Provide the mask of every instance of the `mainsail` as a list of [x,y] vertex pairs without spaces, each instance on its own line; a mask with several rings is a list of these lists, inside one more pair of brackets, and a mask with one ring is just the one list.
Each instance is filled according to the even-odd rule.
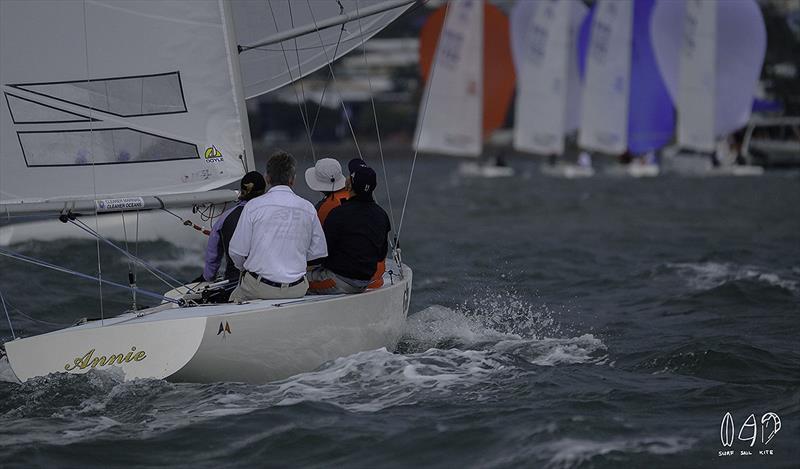
[[[0,212],[20,211],[20,203],[43,211],[59,205],[52,202],[115,199],[107,203],[145,208],[159,201],[154,196],[201,193],[223,186],[239,179],[254,164],[244,100],[295,81],[351,50],[391,22],[414,2],[410,0],[343,0],[341,10],[336,2],[302,0],[255,2],[244,0],[203,0],[166,2],[99,0],[47,0],[26,2],[0,1],[0,83],[4,96],[0,112]],[[197,202],[195,196],[171,199]]]
[[579,143],[583,148],[614,154],[618,154],[629,151],[634,154],[640,154],[663,147],[671,140],[674,130],[674,110],[657,65],[650,39],[650,22],[655,0],[636,0],[632,2],[621,2],[610,0],[600,0],[582,26],[579,48],[584,75],[581,128],[579,134]]
[[671,0],[658,2],[653,12],[651,33],[652,41],[659,68],[670,95],[678,110],[678,141],[682,147],[703,151],[714,151],[716,140],[744,126],[749,119],[754,95],[766,49],[766,31],[760,9],[754,0],[732,0],[721,2]]
[[482,149],[483,83],[483,2],[475,0],[466,0],[449,3],[444,24],[440,35],[430,75],[427,82],[415,133],[415,150],[434,152],[459,156],[480,156]]
[[566,0],[557,2],[517,2],[511,14],[512,47],[518,80],[517,94],[515,111],[514,148],[520,151],[549,155],[564,153],[564,136],[577,128],[580,112],[580,83],[578,71],[577,35],[587,10],[584,4],[575,0]]
[[224,12],[227,5],[216,0],[184,2],[50,1],[0,1],[0,82],[4,96],[0,111],[0,204],[25,203],[58,200],[140,196],[208,191],[236,180],[244,173],[247,160],[252,164],[243,98],[237,90],[236,44]]

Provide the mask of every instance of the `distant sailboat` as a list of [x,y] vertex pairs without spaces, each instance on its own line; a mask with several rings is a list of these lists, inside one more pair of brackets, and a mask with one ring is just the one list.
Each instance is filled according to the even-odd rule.
[[[754,175],[763,173],[763,169],[755,167],[742,167],[734,164],[735,157],[725,157],[731,153],[728,140],[729,135],[746,126],[751,114],[752,105],[766,49],[766,32],[759,6],[754,0],[733,0],[718,2],[673,0],[658,2],[653,12],[651,36],[659,68],[678,114],[677,139],[680,148],[700,155],[675,156],[670,163],[675,171],[708,174]],[[710,154],[716,154],[719,167],[712,167]]]
[[580,79],[578,71],[577,41],[580,28],[588,9],[582,2],[575,0],[562,1],[517,2],[511,13],[511,25],[512,47],[517,74],[517,90],[513,139],[514,148],[518,151],[546,156],[553,160],[541,168],[545,174],[571,178],[591,176],[594,172],[590,163],[581,165],[569,164],[559,159],[564,153],[566,135],[577,129],[580,115]]
[[[424,36],[420,48],[425,48],[431,43],[435,44],[435,51],[429,68],[422,62],[421,69],[429,70],[413,140],[416,151],[464,157],[479,158],[483,153],[483,139],[502,123],[513,88],[513,69],[510,77],[502,76],[503,72],[485,64],[484,50],[488,48],[483,38],[491,39],[492,44],[499,42],[501,53],[509,54],[508,58],[494,56],[486,59],[491,61],[506,60],[510,69],[511,61],[507,46],[507,37],[497,37],[508,29],[503,29],[505,17],[496,7],[477,0],[468,0],[448,3],[441,31],[434,42]],[[513,175],[511,167],[472,163],[464,163],[461,167],[462,175],[494,177]],[[437,16],[442,12],[435,12],[429,20],[422,34],[436,34]],[[490,32],[484,30],[490,23],[495,29]],[[485,80],[485,74],[498,79]],[[487,83],[494,89],[484,90]],[[426,57],[423,50],[421,61]],[[493,101],[490,97],[499,97]]]
[[[640,156],[660,149],[672,139],[675,118],[672,104],[656,64],[650,40],[650,20],[655,0],[637,0],[626,2],[599,0],[588,16],[582,28],[579,49],[582,60],[583,78],[582,111],[578,143],[582,149],[614,155]],[[659,173],[659,167],[639,159],[638,164],[630,164],[612,172],[636,177],[653,176]]]
[[[351,10],[342,13],[334,2],[324,2],[327,16],[308,2],[256,2],[217,0],[182,2],[124,2],[96,0],[83,2],[61,1],[0,2],[0,84],[8,104],[0,109],[0,211],[4,217],[48,213],[78,225],[81,214],[168,209],[233,200],[237,193],[219,188],[238,180],[253,164],[244,98],[274,89],[332,61],[341,25],[349,22],[346,49],[352,49],[411,6],[410,0],[345,2]],[[200,304],[201,291],[182,295],[189,287],[181,287],[164,296],[130,286],[131,291],[163,300],[164,304],[27,338],[16,338],[3,344],[13,372],[21,381],[55,372],[86,373],[93,369],[119,368],[126,379],[151,378],[185,381],[239,381],[261,383],[312,370],[326,361],[363,350],[394,346],[399,338],[408,309],[411,290],[411,270],[400,262],[398,252],[381,288],[363,294],[230,304]],[[1,248],[0,255],[119,287],[125,286],[53,265]],[[243,36],[233,22],[253,26],[257,18],[269,18],[275,28]],[[147,264],[118,248],[137,263]]]

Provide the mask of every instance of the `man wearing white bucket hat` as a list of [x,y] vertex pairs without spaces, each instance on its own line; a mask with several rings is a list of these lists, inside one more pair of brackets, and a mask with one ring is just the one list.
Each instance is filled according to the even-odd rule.
[[336,160],[332,158],[322,158],[316,162],[315,166],[306,170],[305,175],[305,179],[309,188],[323,193],[324,198],[315,205],[321,225],[323,224],[328,214],[332,209],[341,205],[341,201],[347,199],[349,195],[349,190],[346,186],[346,180],[342,173],[342,169],[340,163]]

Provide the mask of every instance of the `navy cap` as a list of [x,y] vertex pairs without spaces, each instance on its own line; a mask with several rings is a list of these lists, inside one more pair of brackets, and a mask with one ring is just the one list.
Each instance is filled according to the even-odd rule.
[[351,177],[355,173],[357,169],[362,168],[367,168],[368,166],[364,160],[360,158],[354,158],[349,161],[348,166],[348,170]]
[[357,195],[368,195],[372,193],[376,186],[376,174],[374,170],[368,167],[359,167],[352,175],[352,188]]

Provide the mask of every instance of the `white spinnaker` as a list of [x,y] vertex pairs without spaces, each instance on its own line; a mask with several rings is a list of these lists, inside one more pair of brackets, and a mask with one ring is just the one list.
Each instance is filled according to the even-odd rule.
[[518,84],[515,111],[514,148],[520,151],[542,154],[563,154],[565,134],[576,128],[578,123],[580,102],[580,82],[578,74],[577,35],[582,21],[588,9],[583,3],[572,0],[563,0],[558,2],[517,2],[512,12],[511,21],[512,44]]
[[[408,4],[397,8],[363,18],[345,23],[345,29],[337,46],[342,26],[338,25],[312,32],[283,42],[244,51],[240,54],[242,77],[245,95],[248,99],[277,89],[327,65],[328,61],[341,57],[377,33],[402,14],[412,4]],[[268,37],[293,28],[318,23],[341,14],[339,5],[333,0],[284,0],[278,1],[232,0],[231,4],[238,43],[242,46],[252,45]],[[387,0],[341,0],[343,14],[355,14]]]
[[581,105],[582,111],[579,133],[579,145],[584,149],[614,154],[622,153],[627,149],[628,111],[630,81],[633,2],[610,0],[600,0],[596,6],[596,10],[591,27],[591,35],[589,49],[587,55]]
[[[232,52],[236,49],[225,26],[224,5],[220,0],[196,0],[191,2],[111,1],[40,1],[0,1],[0,84],[4,93],[26,101],[27,105],[12,109],[4,98],[0,105],[0,203],[167,194],[205,191],[233,182],[245,172],[240,157],[245,151],[246,128],[241,121],[243,100],[236,96]],[[49,109],[82,117],[77,121],[51,120]]]
[[701,1],[688,1],[686,5],[680,61],[678,107],[678,143],[683,147],[703,151],[713,151],[715,147],[714,121],[715,123],[716,54],[717,2]]
[[416,150],[459,156],[480,156],[482,149],[483,51],[483,1],[458,1],[449,4],[421,104],[414,139]]
[[[651,20],[651,39],[660,72],[670,95],[678,110],[679,127],[688,119],[696,122],[704,132],[689,140],[679,129],[679,141],[682,145],[705,151],[714,150],[714,141],[744,126],[750,117],[753,100],[766,49],[766,32],[763,17],[757,3],[753,0],[727,0],[723,2],[687,2],[683,0],[659,0],[655,6]],[[693,103],[691,99],[683,100],[684,87],[683,78],[684,73],[700,73],[686,71],[685,67],[711,68],[713,63],[713,72],[709,94]],[[695,37],[696,41],[705,41],[705,45],[695,43],[695,49],[715,51],[706,64],[686,60],[684,36]],[[706,26],[696,25],[694,34],[688,23],[692,11],[715,10],[698,18]],[[702,123],[691,113],[699,113],[707,120]],[[709,27],[711,15],[717,17]],[[714,36],[709,35],[709,28],[713,28]],[[699,28],[706,30],[701,36]],[[705,109],[700,109],[701,102]]]

